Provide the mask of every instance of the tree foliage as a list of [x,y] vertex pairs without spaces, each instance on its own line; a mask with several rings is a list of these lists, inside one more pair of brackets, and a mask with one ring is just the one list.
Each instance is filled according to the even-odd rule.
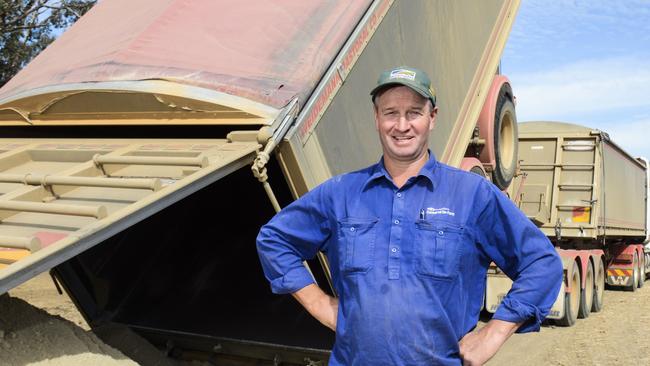
[[0,86],[4,85],[12,77],[34,57],[52,42],[61,31],[73,23],[94,5],[97,0],[0,0]]

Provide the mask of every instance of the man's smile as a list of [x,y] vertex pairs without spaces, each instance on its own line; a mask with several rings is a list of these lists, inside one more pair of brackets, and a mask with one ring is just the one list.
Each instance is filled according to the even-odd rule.
[[398,142],[407,142],[414,138],[413,136],[391,136],[393,140],[394,140]]

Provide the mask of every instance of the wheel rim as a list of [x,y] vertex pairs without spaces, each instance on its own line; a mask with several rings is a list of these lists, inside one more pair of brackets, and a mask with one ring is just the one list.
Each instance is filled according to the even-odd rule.
[[592,307],[594,290],[594,279],[593,268],[592,264],[589,264],[586,278],[585,289],[586,308],[585,310],[590,313]]
[[572,318],[576,318],[577,316],[580,304],[580,292],[581,292],[579,271],[575,265],[572,277],[572,289],[570,301],[570,307]]
[[499,133],[500,141],[499,149],[500,155],[500,161],[504,169],[510,169],[510,166],[505,166],[505,164],[509,164],[512,162],[514,151],[514,144],[513,142],[515,138],[514,133],[514,122],[511,113],[504,113]]
[[634,256],[633,269],[633,284],[634,286],[638,285],[639,281],[638,259],[636,252]]
[[597,272],[595,284],[594,285],[596,293],[596,296],[599,304],[602,304],[604,293],[604,284],[605,278],[604,269],[604,265],[601,261],[601,264]]
[[645,274],[645,266],[643,265],[641,265],[640,270],[641,274],[640,279],[641,280],[644,278]]
[[640,260],[639,263],[639,275],[638,282],[640,288],[642,286],[644,281],[645,281],[645,258],[643,257],[639,257],[644,260]]

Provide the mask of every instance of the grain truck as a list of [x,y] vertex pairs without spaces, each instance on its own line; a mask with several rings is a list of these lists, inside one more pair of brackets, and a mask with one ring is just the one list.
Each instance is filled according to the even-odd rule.
[[[426,70],[437,90],[440,113],[429,146],[441,161],[489,176],[506,185],[512,178],[516,156],[514,98],[506,77],[496,75],[499,59],[519,4],[518,0],[458,1],[401,0],[315,1],[149,0],[103,0],[94,7],[0,90],[0,262],[0,295],[41,272],[50,271],[57,286],[66,291],[94,331],[111,343],[111,330],[134,332],[176,357],[259,364],[314,365],[326,363],[334,335],[309,316],[290,296],[273,296],[261,271],[254,244],[257,231],[277,210],[334,175],[372,164],[380,157],[369,94],[381,70],[404,64]],[[328,290],[329,272],[324,255],[306,264],[321,287]],[[138,356],[119,346],[128,356]]]
[[[605,286],[622,287],[634,291],[644,284],[650,263],[644,243],[648,244],[649,224],[648,183],[650,179],[648,161],[642,158],[635,159],[610,139],[608,134],[599,130],[573,124],[557,122],[528,122],[519,124],[519,157],[521,173],[518,178],[525,181],[510,192],[521,209],[552,241],[563,260],[565,281],[549,316],[561,325],[572,326],[578,318],[585,318],[592,312],[600,311],[604,303]],[[485,307],[493,313],[512,282],[496,268],[492,268],[488,280]]]

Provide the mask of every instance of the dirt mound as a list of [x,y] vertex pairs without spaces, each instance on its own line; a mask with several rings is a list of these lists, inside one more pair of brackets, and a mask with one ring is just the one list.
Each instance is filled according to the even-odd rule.
[[5,294],[0,297],[0,363],[12,365],[89,365],[97,366],[104,365],[138,365],[121,353],[105,344],[92,333],[65,319],[48,313],[31,305],[25,301]]

